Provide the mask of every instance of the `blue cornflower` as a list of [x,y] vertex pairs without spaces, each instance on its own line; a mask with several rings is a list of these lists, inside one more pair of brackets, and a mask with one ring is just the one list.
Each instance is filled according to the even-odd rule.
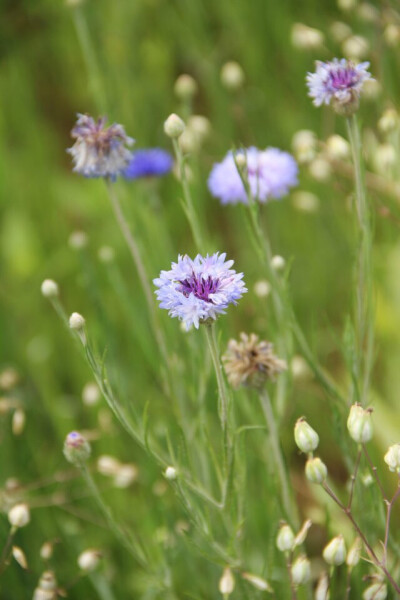
[[262,151],[253,146],[245,150],[240,150],[235,153],[229,152],[221,162],[214,165],[208,180],[208,187],[213,196],[219,198],[222,204],[242,202],[246,204],[248,201],[246,191],[236,166],[234,157],[244,156],[246,167],[244,175],[248,182],[254,199],[262,203],[270,199],[278,199],[287,194],[290,188],[298,183],[298,167],[296,161],[290,154],[279,149],[270,147]]
[[173,166],[173,159],[171,154],[164,150],[159,148],[152,148],[150,149],[144,149],[135,151],[130,162],[124,171],[123,174],[126,178],[131,179],[146,177],[156,177],[164,175],[170,172]]
[[225,261],[226,253],[217,253],[203,257],[199,253],[194,260],[187,256],[178,256],[178,263],[172,263],[170,271],[161,271],[160,277],[154,280],[154,284],[159,288],[156,293],[161,308],[168,309],[171,317],[177,317],[185,323],[187,330],[193,325],[198,328],[200,324],[211,319],[215,320],[217,316],[224,313],[229,304],[235,304],[247,290],[243,281],[243,274],[231,269],[234,261]]
[[341,114],[352,114],[358,107],[359,99],[363,85],[366,80],[371,79],[371,74],[368,72],[369,62],[365,62],[356,64],[346,59],[335,59],[326,63],[319,61],[316,62],[316,73],[308,73],[306,79],[309,90],[309,96],[313,98],[313,102],[315,106],[327,105],[331,104],[335,110]]
[[115,123],[105,128],[106,117],[99,118],[96,122],[90,115],[78,114],[78,119],[70,134],[76,140],[75,144],[66,151],[72,155],[74,164],[74,171],[88,177],[108,177],[114,180],[127,166],[132,157],[132,153],[125,147],[133,144],[134,140],[127,136],[122,125]]

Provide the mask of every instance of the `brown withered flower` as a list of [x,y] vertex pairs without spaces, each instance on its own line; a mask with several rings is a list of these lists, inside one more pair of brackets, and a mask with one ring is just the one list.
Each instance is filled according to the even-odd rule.
[[277,374],[287,369],[287,365],[285,361],[280,359],[274,355],[272,343],[265,341],[259,341],[259,337],[253,333],[249,335],[241,332],[239,341],[231,339],[228,344],[227,350],[222,359],[229,383],[236,389],[242,385],[255,388],[261,388],[267,380],[274,380]]

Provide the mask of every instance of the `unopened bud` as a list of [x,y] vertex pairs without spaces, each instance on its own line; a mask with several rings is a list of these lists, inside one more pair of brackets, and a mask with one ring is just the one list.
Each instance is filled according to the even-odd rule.
[[15,436],[21,435],[24,430],[25,426],[26,418],[25,411],[22,409],[18,409],[14,412],[12,420],[12,431]]
[[54,544],[52,542],[48,541],[41,546],[40,551],[40,556],[43,560],[48,561],[53,555]]
[[171,481],[175,480],[177,477],[177,472],[175,468],[171,466],[168,466],[165,471],[165,478]]
[[326,572],[323,572],[319,578],[315,592],[315,600],[328,600],[329,598],[329,580],[328,576]]
[[397,155],[395,147],[389,143],[385,143],[379,145],[375,150],[373,157],[373,161],[375,170],[379,173],[383,175],[387,175],[397,162]]
[[186,74],[181,74],[177,79],[174,86],[174,91],[177,97],[184,100],[192,98],[198,91],[198,87],[197,83],[194,78],[190,75]]
[[53,572],[51,571],[45,571],[42,575],[39,581],[38,586],[34,591],[33,600],[53,600],[56,594],[57,590],[57,581]]
[[84,404],[88,406],[92,406],[98,403],[101,397],[101,393],[97,383],[93,382],[88,382],[84,387],[82,391],[82,399]]
[[390,132],[394,130],[398,127],[399,123],[399,116],[395,109],[391,108],[387,108],[384,112],[378,122],[378,128],[381,133],[385,134]]
[[308,50],[313,49],[318,49],[323,45],[324,41],[324,34],[320,30],[312,28],[301,23],[296,23],[292,26],[291,35],[291,40],[292,44],[295,48]]
[[271,266],[272,266],[274,270],[279,271],[283,270],[285,267],[286,263],[285,259],[282,256],[276,255],[272,257],[271,262]]
[[72,232],[68,240],[68,245],[74,250],[81,250],[87,246],[88,242],[88,236],[86,232],[77,230],[77,231]]
[[384,457],[384,460],[389,467],[390,471],[400,473],[400,442],[389,447]]
[[352,439],[358,443],[366,443],[372,439],[373,431],[371,414],[373,410],[369,409],[364,409],[360,404],[353,404],[351,407],[347,423],[347,428]]
[[346,559],[346,549],[344,539],[342,535],[338,535],[329,542],[325,547],[323,551],[323,557],[326,562],[330,565],[334,566],[338,566],[344,563]]
[[120,468],[122,464],[117,459],[111,456],[107,455],[101,455],[97,460],[97,469],[99,473],[105,476],[115,476]]
[[219,590],[222,595],[229,595],[233,592],[235,585],[235,580],[231,570],[229,567],[226,567],[223,572],[222,576],[219,582]]
[[270,585],[266,580],[259,577],[250,573],[242,573],[242,577],[246,580],[258,590],[263,591],[273,592],[273,591]]
[[78,432],[75,431],[68,434],[65,440],[63,452],[65,457],[67,461],[77,466],[79,466],[86,462],[90,456],[91,452],[90,446],[86,439]]
[[167,136],[171,138],[179,138],[182,134],[185,129],[185,124],[183,120],[177,115],[173,113],[168,117],[164,123],[164,131]]
[[105,245],[106,246],[101,246],[98,251],[98,257],[101,262],[106,263],[110,263],[114,260],[115,256],[115,252],[113,248]]
[[383,35],[385,41],[389,46],[394,47],[400,44],[400,26],[393,23],[389,23],[384,30]]
[[305,470],[306,478],[312,483],[318,484],[322,484],[326,480],[328,472],[326,465],[322,462],[320,458],[316,457],[314,458],[309,458],[306,463]]
[[295,586],[302,585],[308,582],[311,574],[310,562],[305,555],[301,555],[292,563],[291,569],[292,581]]
[[12,553],[13,557],[20,566],[24,569],[28,569],[28,565],[27,560],[25,554],[21,548],[17,546],[13,546],[12,549]]
[[368,55],[370,48],[368,40],[361,36],[355,35],[350,37],[343,42],[342,47],[343,55],[353,60],[359,60],[363,58]]
[[360,560],[362,547],[362,542],[360,537],[356,537],[354,541],[347,554],[346,563],[349,568],[352,568],[356,566]]
[[306,191],[300,190],[301,191],[294,192],[292,196],[292,203],[295,209],[304,212],[309,213],[313,213],[318,211],[320,203],[319,199],[314,193]]
[[303,524],[301,528],[297,534],[294,540],[293,547],[294,548],[304,543],[305,540],[307,536],[309,530],[312,525],[312,521],[308,519]]
[[349,144],[346,139],[336,133],[327,139],[326,144],[328,155],[334,159],[345,159],[349,157],[350,153],[350,148]]
[[120,488],[126,488],[133,484],[136,480],[138,475],[138,470],[135,464],[125,464],[121,465],[115,474],[113,483],[115,487]]
[[306,453],[310,453],[314,451],[318,446],[319,442],[319,437],[317,433],[307,422],[303,416],[297,420],[294,430],[295,441],[298,447],[302,452]]
[[83,571],[88,572],[92,571],[96,569],[100,561],[102,554],[98,550],[94,549],[88,549],[80,554],[77,561],[79,568]]
[[309,166],[309,172],[312,177],[316,180],[322,182],[327,181],[331,175],[331,171],[332,172],[330,163],[323,157],[319,156],[312,161]]
[[343,42],[347,38],[351,36],[352,30],[348,24],[338,21],[336,21],[331,24],[330,28],[330,32],[335,42],[339,44]]
[[229,61],[222,66],[221,73],[221,81],[224,87],[230,90],[234,91],[239,89],[243,86],[245,78],[244,72],[241,66],[237,62],[233,61]]
[[286,523],[282,523],[279,530],[276,541],[276,545],[281,552],[292,551],[295,538],[294,534],[290,526]]
[[25,503],[20,503],[15,505],[9,510],[8,515],[8,519],[11,525],[16,528],[20,528],[26,526],[30,521],[30,511],[28,505]]
[[355,8],[357,3],[357,0],[337,0],[337,4],[339,9],[343,11],[349,11]]
[[83,329],[85,325],[85,321],[84,317],[80,314],[76,312],[75,312],[71,314],[69,321],[69,325],[71,329],[78,330],[78,331]]
[[387,585],[383,582],[378,582],[371,585],[364,591],[362,596],[363,600],[385,600],[387,597]]
[[57,283],[54,280],[50,279],[45,279],[42,283],[41,288],[41,292],[44,297],[49,298],[58,296],[59,292],[59,288]]
[[254,288],[254,292],[257,297],[261,298],[265,298],[270,294],[271,290],[271,286],[269,282],[265,280],[260,280],[255,283]]
[[311,161],[315,158],[317,145],[317,140],[316,136],[314,132],[309,130],[298,130],[293,136],[291,145],[294,154],[299,163],[307,163]]

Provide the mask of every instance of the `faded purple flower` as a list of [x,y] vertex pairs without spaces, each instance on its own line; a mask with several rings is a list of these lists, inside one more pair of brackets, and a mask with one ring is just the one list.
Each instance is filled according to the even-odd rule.
[[208,180],[208,187],[213,196],[219,198],[222,204],[235,204],[239,202],[247,204],[248,201],[246,191],[236,166],[234,157],[239,158],[242,154],[245,158],[245,165],[244,175],[247,179],[254,199],[262,203],[272,199],[278,199],[287,194],[290,188],[298,183],[298,167],[294,158],[288,153],[276,148],[268,148],[262,151],[253,146],[245,150],[240,150],[235,153],[229,152],[221,162],[214,165]]
[[122,174],[128,179],[134,179],[146,177],[157,177],[162,176],[170,172],[173,166],[173,159],[171,153],[159,148],[153,148],[149,149],[144,149],[135,151],[130,162]]
[[371,79],[371,75],[367,70],[369,66],[369,62],[365,62],[356,64],[346,59],[335,59],[326,63],[319,61],[316,62],[316,73],[308,73],[306,79],[309,90],[309,96],[313,98],[313,102],[315,106],[327,105],[331,104],[336,111],[342,114],[350,114],[358,108],[359,99],[363,84],[366,80]]
[[200,324],[210,319],[216,319],[218,315],[223,314],[230,303],[235,304],[247,290],[243,281],[243,273],[237,273],[231,268],[234,261],[225,261],[226,253],[216,253],[210,256],[202,257],[199,253],[194,260],[187,256],[178,256],[178,263],[172,263],[171,270],[167,271],[161,271],[159,278],[154,279],[154,283],[159,289],[155,291],[161,308],[167,309],[171,317],[177,317],[185,323],[187,330],[193,325],[198,328]]
[[74,164],[74,171],[88,177],[108,177],[114,180],[127,166],[132,157],[132,153],[125,147],[133,144],[134,140],[126,135],[123,126],[115,123],[105,128],[106,117],[99,118],[96,122],[90,115],[78,114],[78,119],[70,134],[76,140],[75,144],[66,151],[72,155]]

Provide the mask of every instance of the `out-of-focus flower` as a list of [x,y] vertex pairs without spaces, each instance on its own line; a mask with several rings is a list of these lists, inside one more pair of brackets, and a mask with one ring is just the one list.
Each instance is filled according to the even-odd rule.
[[30,513],[29,506],[25,503],[18,503],[11,508],[8,513],[8,519],[13,528],[20,528],[26,526],[30,521]]
[[337,4],[339,9],[343,11],[349,11],[355,8],[357,3],[357,0],[337,0]]
[[374,6],[368,2],[362,2],[357,8],[357,15],[362,21],[373,23],[377,23],[380,18],[380,11]]
[[245,79],[245,75],[243,70],[239,63],[233,61],[229,61],[222,66],[221,73],[221,81],[224,87],[232,91],[235,91],[239,89],[243,86]]
[[75,312],[73,313],[72,313],[69,319],[69,327],[74,330],[81,330],[84,328],[85,324],[85,320],[83,316],[79,313]]
[[250,573],[246,572],[242,573],[242,578],[246,580],[258,590],[263,591],[273,592],[273,591],[269,583],[264,579],[260,577]]
[[368,40],[361,36],[355,35],[348,38],[343,42],[342,47],[343,54],[352,60],[359,60],[365,58],[368,54],[370,50],[370,46]]
[[399,116],[397,112],[394,108],[389,108],[384,111],[378,122],[378,128],[381,133],[386,134],[396,129],[399,125]]
[[41,576],[37,587],[34,591],[33,600],[56,600],[58,596],[57,587],[58,587],[56,577],[52,571],[45,571]]
[[360,560],[361,556],[362,545],[362,541],[360,537],[356,537],[352,545],[349,550],[347,555],[346,562],[347,566],[351,569],[357,565]]
[[393,23],[389,23],[386,27],[383,34],[384,39],[387,44],[391,47],[396,47],[400,42],[400,26]]
[[133,144],[134,140],[127,136],[123,126],[115,123],[108,127],[105,126],[106,122],[106,117],[99,118],[96,122],[90,115],[78,114],[77,122],[71,132],[71,136],[76,140],[75,144],[66,151],[72,155],[74,164],[74,171],[88,177],[107,177],[113,180],[125,169],[131,158],[131,152],[125,147]]
[[148,149],[144,149],[133,152],[132,157],[127,167],[123,172],[124,177],[128,179],[133,179],[155,177],[163,176],[171,171],[173,166],[173,156],[168,152],[159,148],[152,148]]
[[388,143],[385,143],[378,146],[373,154],[373,161],[375,170],[379,173],[387,176],[397,161],[397,157],[396,150],[394,146]]
[[192,98],[196,94],[198,90],[198,85],[195,79],[191,75],[187,74],[181,74],[175,82],[174,87],[174,91],[177,97],[184,100]]
[[181,147],[184,152],[197,152],[211,131],[211,124],[207,117],[200,115],[193,115],[188,118],[186,128],[180,138],[179,141]]
[[382,87],[380,83],[375,79],[366,79],[363,89],[363,97],[368,100],[372,101],[378,98],[382,91]]
[[186,324],[188,330],[193,324],[197,329],[200,324],[210,320],[215,320],[220,314],[224,314],[228,306],[237,302],[247,290],[242,279],[244,273],[237,273],[231,268],[234,262],[233,260],[225,261],[226,253],[217,253],[203,257],[199,253],[193,261],[188,255],[178,257],[178,263],[172,263],[172,268],[168,271],[161,271],[160,277],[154,280],[154,284],[159,288],[156,292],[161,308],[167,309],[171,317],[177,317]]
[[307,73],[307,85],[309,89],[309,96],[313,98],[313,102],[315,106],[321,106],[322,104],[331,105],[338,114],[350,115],[358,109],[359,99],[364,82],[372,77],[368,71],[369,63],[365,62],[358,64],[352,62],[345,59],[339,60],[336,58],[332,61],[325,63],[318,60],[316,64],[316,73]]
[[314,132],[310,130],[298,130],[293,136],[291,144],[293,152],[297,160],[301,163],[307,163],[311,161],[315,158],[317,149],[317,138]]
[[342,43],[344,40],[352,35],[352,31],[351,27],[347,24],[340,21],[336,21],[331,24],[329,30],[331,35],[335,42]]
[[397,471],[400,475],[400,443],[396,443],[398,444],[391,445],[388,449],[384,457],[384,460],[389,467],[390,471],[394,472]]
[[331,175],[332,170],[330,164],[328,160],[322,156],[317,156],[309,165],[309,172],[312,177],[318,181],[322,182],[328,180]]
[[301,23],[296,23],[292,26],[291,33],[291,40],[292,44],[295,48],[302,49],[307,49],[307,50],[320,48],[324,42],[324,34],[320,30],[312,28],[308,26]]
[[20,566],[24,569],[28,569],[28,563],[25,554],[21,548],[17,546],[13,546],[12,549],[12,553],[13,557]]
[[254,292],[257,297],[261,298],[265,298],[270,294],[271,290],[271,286],[269,282],[265,280],[260,280],[255,283],[254,288]]
[[268,380],[274,380],[277,374],[287,369],[286,362],[276,357],[273,351],[273,345],[265,341],[259,341],[259,337],[255,333],[248,335],[245,333],[240,333],[240,341],[232,339],[229,341],[227,350],[222,358],[229,383],[235,388],[246,386],[259,388]]
[[41,288],[41,292],[44,297],[48,298],[52,298],[57,297],[59,293],[59,289],[58,285],[54,280],[50,279],[45,279],[42,283]]
[[235,157],[244,155],[246,159],[246,164],[243,170],[243,176],[247,179],[253,198],[263,203],[270,199],[279,199],[288,193],[290,188],[298,184],[298,167],[294,158],[288,153],[275,148],[268,148],[263,151],[253,147],[244,150],[240,150],[235,153],[229,152],[221,163],[215,163],[208,180],[208,187],[213,196],[219,198],[222,204],[235,204],[239,202],[247,204],[248,200],[245,187],[239,174],[235,162]]
[[328,575],[325,571],[320,575],[315,592],[315,600],[329,600],[329,580]]
[[314,193],[303,190],[300,190],[293,193],[292,200],[292,204],[297,210],[309,213],[315,213],[319,208],[320,202],[318,197]]
[[68,241],[68,245],[74,250],[81,250],[87,246],[88,244],[88,236],[86,232],[77,230],[73,231],[69,237]]
[[96,382],[88,382],[84,387],[82,391],[82,399],[84,404],[88,406],[92,406],[97,404],[101,397],[101,392],[99,387]]
[[224,597],[231,594],[234,590],[235,586],[235,580],[232,572],[230,568],[226,567],[223,572],[222,576],[219,582],[219,591]]
[[326,139],[326,148],[328,156],[334,159],[347,159],[350,155],[350,146],[346,139],[339,135],[335,134]]
[[175,480],[177,477],[177,473],[176,469],[172,466],[168,466],[166,469],[164,474],[166,478],[167,479],[171,481]]

